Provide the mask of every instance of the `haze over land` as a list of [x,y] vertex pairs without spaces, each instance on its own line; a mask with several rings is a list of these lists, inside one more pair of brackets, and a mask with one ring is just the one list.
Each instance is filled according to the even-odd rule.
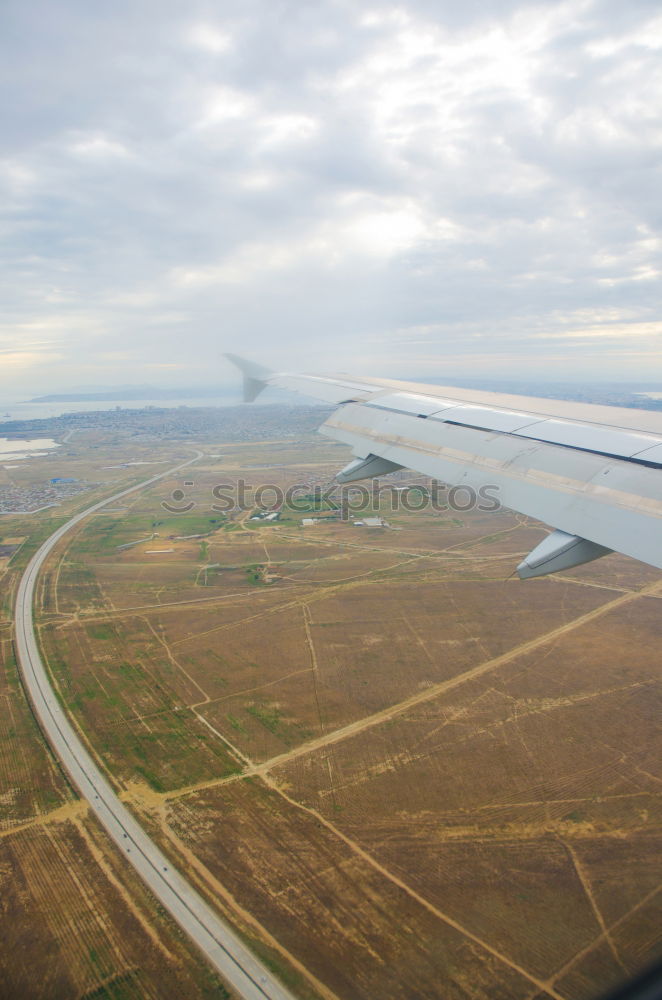
[[0,334],[3,385],[35,395],[82,383],[208,384],[217,364],[220,383],[232,377],[217,360],[222,349],[239,349],[277,366],[370,371],[374,374],[628,380],[661,377],[659,196],[662,20],[658,6],[645,0],[482,4],[418,1],[360,6],[341,0],[302,3],[232,0],[222,5],[120,2],[107,9],[73,0],[66,5],[7,0],[0,33],[5,99],[0,185],[6,241]]

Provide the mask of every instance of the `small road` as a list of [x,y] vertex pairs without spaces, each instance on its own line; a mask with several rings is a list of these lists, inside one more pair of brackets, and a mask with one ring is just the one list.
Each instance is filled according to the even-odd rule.
[[212,966],[235,992],[246,1000],[294,1000],[293,995],[283,987],[173,866],[118,798],[75,733],[51,686],[38,646],[33,625],[33,605],[35,585],[42,565],[59,540],[82,520],[111,503],[177,472],[201,458],[203,453],[197,452],[194,458],[104,500],[77,514],[52,534],[31,559],[20,581],[15,608],[16,649],[22,678],[43,731],[73,783],[88,803],[107,832],[151,891],[200,950]]

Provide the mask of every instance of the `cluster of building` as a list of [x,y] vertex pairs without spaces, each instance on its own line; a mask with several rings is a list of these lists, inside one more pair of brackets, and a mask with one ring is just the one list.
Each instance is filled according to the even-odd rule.
[[57,506],[67,499],[92,488],[94,484],[80,483],[75,480],[52,480],[47,483],[23,487],[7,486],[0,487],[0,513],[33,513],[51,507]]
[[256,441],[311,433],[324,421],[331,411],[327,406],[296,406],[275,404],[271,405],[216,407],[179,407],[175,408],[147,407],[140,409],[114,409],[64,414],[53,418],[1,422],[0,427],[3,435],[12,437],[21,435],[61,437],[71,431],[96,430],[116,432],[127,437],[174,440],[190,437],[202,440],[211,435],[227,441]]

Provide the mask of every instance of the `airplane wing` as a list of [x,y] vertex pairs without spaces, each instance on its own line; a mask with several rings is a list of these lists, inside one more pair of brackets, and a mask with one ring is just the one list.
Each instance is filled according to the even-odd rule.
[[567,569],[615,550],[662,569],[662,413],[648,411],[492,393],[366,377],[305,375],[273,371],[234,355],[226,355],[243,372],[245,400],[252,401],[267,384],[294,391],[339,405],[319,431],[350,446],[356,458],[335,477],[343,484],[401,469],[411,469],[450,485],[467,487],[477,493],[486,486],[496,487],[501,505],[547,523],[555,529],[516,568],[521,579]]

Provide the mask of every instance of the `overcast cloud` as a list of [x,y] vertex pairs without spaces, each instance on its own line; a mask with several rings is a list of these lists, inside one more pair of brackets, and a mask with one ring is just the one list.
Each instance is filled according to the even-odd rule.
[[658,2],[610,0],[535,3],[440,0],[363,4],[341,0],[225,0],[221,2],[4,0],[0,38],[4,109],[0,161],[3,255],[0,349],[3,386],[35,391],[85,383],[208,384],[231,377],[219,353],[232,349],[278,366],[391,375],[660,379],[661,289],[662,14]]

